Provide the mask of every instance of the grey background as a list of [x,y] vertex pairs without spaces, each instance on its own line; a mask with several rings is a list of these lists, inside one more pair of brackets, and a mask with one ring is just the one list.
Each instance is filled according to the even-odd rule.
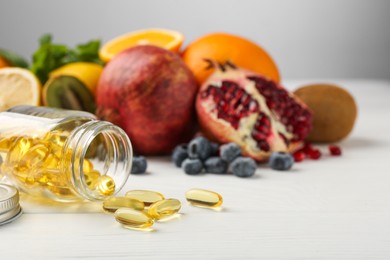
[[367,78],[390,79],[390,1],[386,0],[259,0],[243,0],[239,1],[229,0],[142,0],[137,1],[113,0],[109,1],[97,0],[0,0],[0,47],[10,49],[29,57],[38,45],[38,39],[41,34],[48,32],[53,33],[55,42],[71,44],[81,43],[93,38],[101,38],[103,42],[123,33],[143,28],[158,27],[174,29],[183,32],[186,37],[185,44],[206,33],[218,31],[223,31],[238,34],[254,40],[265,48],[275,59],[284,78]]

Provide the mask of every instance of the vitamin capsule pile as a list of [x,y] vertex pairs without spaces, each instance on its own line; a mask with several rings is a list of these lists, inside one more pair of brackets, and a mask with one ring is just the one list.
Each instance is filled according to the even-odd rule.
[[[76,197],[69,186],[68,173],[61,172],[62,167],[70,171],[70,159],[72,151],[65,151],[65,156],[63,149],[66,140],[70,132],[54,130],[40,137],[20,136],[0,137],[0,153],[3,160],[1,167],[1,172],[5,173],[7,172],[12,174],[22,187],[40,192],[49,192],[58,197]],[[100,172],[96,170],[90,160],[84,159],[82,164],[85,182],[90,190],[98,192],[103,195],[110,196],[115,192],[115,184],[113,179],[108,176],[101,176]]]
[[[166,199],[161,193],[148,190],[131,190],[126,193],[125,197],[113,197],[106,199],[103,203],[103,208],[106,212],[113,213],[117,221],[126,227],[132,228],[143,229],[152,227],[155,221],[172,216],[179,212],[181,208],[181,202],[176,199]],[[191,205],[200,207],[211,208],[215,208],[221,206],[223,200],[221,195],[215,192],[201,189],[192,189],[186,192],[186,199]]]

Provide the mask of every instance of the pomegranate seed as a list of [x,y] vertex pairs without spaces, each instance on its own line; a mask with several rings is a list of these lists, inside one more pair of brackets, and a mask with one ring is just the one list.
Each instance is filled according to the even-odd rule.
[[269,89],[263,89],[262,94],[267,97],[271,96],[272,94],[271,90]]
[[274,109],[276,106],[276,104],[275,103],[271,101],[267,101],[267,105],[270,109]]
[[245,117],[249,114],[248,111],[247,111],[242,108],[240,112],[239,113],[239,117],[241,118]]
[[309,151],[308,155],[310,159],[317,160],[322,156],[320,155],[322,155],[320,151],[316,149]]
[[281,111],[285,110],[286,106],[286,103],[282,102],[278,103],[278,110]]
[[245,99],[243,96],[242,103],[244,106],[250,105],[249,104],[252,99],[249,95],[246,94],[246,95]]
[[293,155],[295,163],[296,162],[300,162],[304,160],[306,156],[304,152],[300,151],[295,152]]
[[228,112],[229,108],[230,108],[228,103],[224,103],[222,106],[222,111],[224,112]]
[[235,98],[238,100],[240,100],[243,95],[244,95],[245,91],[238,89],[235,94]]
[[263,125],[270,127],[271,124],[269,119],[268,119],[267,115],[266,115],[263,113],[261,113],[262,116],[260,120],[260,124]]
[[218,88],[213,86],[209,87],[209,94],[213,96],[216,95],[217,91]]
[[266,152],[270,151],[270,147],[268,143],[266,141],[262,141],[258,143],[260,149]]
[[331,155],[334,156],[340,156],[342,153],[341,149],[339,149],[341,148],[335,145],[329,145],[328,149],[329,149]]
[[305,154],[309,154],[310,152],[310,151],[314,150],[312,144],[308,142],[305,142],[303,148],[301,149]]
[[270,127],[266,126],[259,126],[255,129],[257,130],[268,136],[270,132]]
[[257,140],[265,140],[267,137],[267,135],[261,132],[255,131],[252,133],[252,137]]

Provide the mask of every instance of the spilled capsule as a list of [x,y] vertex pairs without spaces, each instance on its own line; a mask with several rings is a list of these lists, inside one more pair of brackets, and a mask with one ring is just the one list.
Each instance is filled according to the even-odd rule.
[[153,218],[158,220],[159,219],[170,216],[176,213],[180,210],[181,206],[181,202],[179,200],[175,199],[165,199],[156,202],[151,205],[150,206],[148,210],[148,214]]
[[108,196],[112,195],[115,191],[115,184],[114,180],[110,177],[106,175],[104,175],[99,177],[98,178],[97,183],[96,185],[99,192],[103,195]]
[[108,212],[112,212],[110,213],[116,212],[117,209],[122,208],[129,208],[141,211],[144,210],[144,203],[138,200],[133,199],[125,197],[113,197],[106,199],[103,203],[103,209]]
[[120,223],[126,226],[134,228],[146,228],[151,227],[154,223],[154,221],[147,213],[133,209],[129,208],[119,208],[115,213],[114,215],[116,220]]
[[188,202],[190,202],[192,206],[207,207],[212,207],[212,208],[220,206],[223,202],[222,196],[219,194],[215,192],[207,190],[199,189],[194,188],[187,191],[185,195]]
[[163,195],[161,193],[153,191],[147,190],[131,190],[127,192],[125,196],[130,198],[138,200],[144,202],[145,206],[147,207],[156,202],[165,199]]

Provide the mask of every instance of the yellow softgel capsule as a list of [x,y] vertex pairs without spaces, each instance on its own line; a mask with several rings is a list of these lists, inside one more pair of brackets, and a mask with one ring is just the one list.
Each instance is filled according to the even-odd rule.
[[146,208],[147,207],[156,202],[162,200],[166,199],[165,198],[161,193],[153,191],[147,190],[131,190],[126,193],[126,197],[127,197],[141,201],[145,204]]
[[49,154],[44,161],[43,166],[44,168],[49,169],[56,169],[60,166],[58,166],[60,161],[59,158],[58,158],[54,155],[53,154]]
[[34,175],[29,172],[28,169],[24,171],[20,170],[19,169],[19,168],[22,169],[20,166],[18,169],[15,169],[14,175],[17,179],[19,181],[30,186],[36,184],[35,181]]
[[154,221],[147,213],[133,209],[129,208],[119,208],[115,213],[115,219],[120,223],[126,226],[134,228],[147,228],[151,227],[154,223]]
[[9,138],[3,137],[1,138],[0,139],[0,151],[4,151],[8,150],[10,146],[12,143],[11,139]]
[[26,166],[29,168],[40,166],[44,161],[48,155],[49,153],[49,147],[42,143],[38,143],[31,147],[25,154],[21,159],[21,160],[25,162]]
[[158,220],[159,219],[170,216],[178,212],[181,208],[181,203],[179,200],[175,199],[166,199],[155,202],[151,205],[150,206],[148,210],[148,214],[153,218]]
[[96,170],[92,170],[88,172],[85,172],[84,175],[84,180],[88,187],[88,188],[92,190],[95,189],[98,183],[99,177],[101,177],[100,172],[99,172]]
[[83,162],[83,171],[85,172],[89,172],[93,170],[93,165],[91,161],[87,159],[84,159]]
[[216,207],[220,206],[223,202],[222,196],[219,194],[215,192],[207,190],[199,189],[194,188],[187,191],[185,195],[188,202],[189,201],[192,205],[202,207]]
[[27,153],[33,144],[33,139],[29,137],[19,137],[14,143],[11,147],[7,157],[7,162],[11,165],[18,163],[23,156]]
[[60,131],[56,130],[46,134],[43,138],[43,140],[50,142],[52,144],[58,145],[58,146],[62,147],[66,141],[69,135],[69,133],[65,131]]
[[67,177],[60,173],[62,172],[58,170],[44,170],[46,171],[42,172],[39,182],[48,186],[55,187],[67,187],[68,183]]
[[133,199],[126,197],[113,197],[106,199],[103,203],[103,209],[108,212],[116,212],[117,209],[122,208],[129,208],[141,211],[144,210],[144,203],[138,200]]
[[62,155],[62,150],[67,138],[68,138],[69,133],[65,131],[60,131],[56,130],[46,134],[43,138],[43,140],[48,142],[52,151],[57,157],[61,157]]
[[97,188],[99,192],[103,195],[108,196],[112,195],[115,191],[115,183],[113,179],[111,177],[104,175],[105,176],[100,176],[97,181]]

